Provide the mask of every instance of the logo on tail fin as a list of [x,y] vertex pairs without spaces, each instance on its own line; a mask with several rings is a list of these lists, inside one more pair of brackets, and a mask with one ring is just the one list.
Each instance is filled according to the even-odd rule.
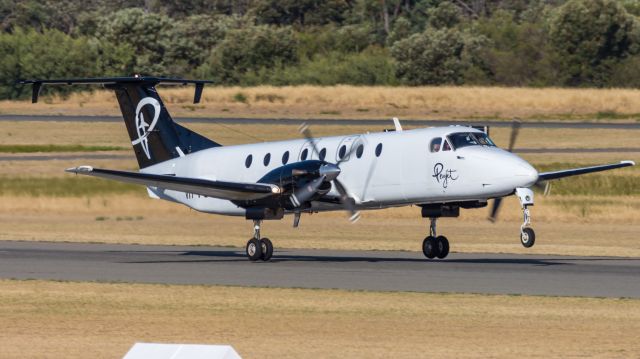
[[[136,140],[132,141],[132,145],[140,144],[147,158],[151,159],[147,137],[154,130],[160,114],[160,103],[154,98],[150,97],[146,97],[139,102],[137,106],[135,115],[136,119],[136,129],[138,137]],[[145,120],[142,110],[145,105],[152,105],[154,110],[153,117],[149,125]]]

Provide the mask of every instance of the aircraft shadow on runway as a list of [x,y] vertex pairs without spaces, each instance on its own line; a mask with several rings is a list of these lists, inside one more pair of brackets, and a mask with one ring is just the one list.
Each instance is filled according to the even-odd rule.
[[[290,254],[285,251],[275,253],[273,257],[269,262],[274,263],[314,262],[333,263],[361,262],[376,263],[414,263],[437,264],[491,264],[543,266],[574,265],[575,261],[587,262],[594,261],[600,261],[631,260],[627,258],[551,258],[547,259],[539,258],[524,258],[520,257],[510,258],[454,258],[443,260],[429,260],[425,258],[402,258],[384,257],[346,256],[306,255]],[[126,261],[126,263],[206,263],[221,263],[226,262],[249,263],[244,252],[236,250],[227,250],[210,251],[204,250],[202,251],[190,251],[178,253],[174,252],[169,253],[186,257],[182,259],[178,259],[139,261]],[[258,260],[256,263],[265,263]],[[206,257],[198,259],[194,257]]]

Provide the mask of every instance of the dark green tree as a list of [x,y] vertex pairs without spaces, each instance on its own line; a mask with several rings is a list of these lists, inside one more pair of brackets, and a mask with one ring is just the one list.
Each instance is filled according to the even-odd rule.
[[134,71],[143,74],[170,75],[166,62],[168,53],[171,46],[171,38],[174,25],[174,21],[165,16],[146,12],[138,7],[119,11],[105,18],[98,24],[97,37],[110,43],[128,45],[132,50],[135,58]]
[[462,20],[462,13],[459,7],[456,6],[450,2],[444,1],[439,4],[438,6],[430,8],[427,12],[429,26],[437,29],[444,28],[450,28],[454,27],[459,24]]
[[[0,98],[26,98],[30,93],[30,89],[26,86],[16,85],[15,81],[20,79],[81,77],[90,77],[107,75],[119,75],[128,70],[132,64],[132,51],[125,46],[105,43],[93,38],[82,37],[73,38],[57,30],[46,30],[41,33],[34,30],[23,30],[15,27],[13,34],[0,34],[0,56],[3,60],[0,64]],[[64,92],[80,89],[76,87],[44,87],[41,93],[46,94],[50,91]]]
[[310,25],[324,25],[332,22],[341,23],[345,20],[345,13],[350,9],[352,1],[348,0],[259,0],[256,4],[253,10],[257,21],[262,24],[283,25],[297,25],[301,26]]
[[220,15],[194,15],[177,22],[171,29],[169,33],[169,41],[164,62],[169,73],[183,76],[192,72],[198,67],[203,64],[217,44],[223,41],[228,31],[242,27],[242,22],[238,18],[230,16]]
[[297,62],[297,43],[293,30],[288,27],[276,27],[263,25],[229,31],[224,40],[214,50],[209,60],[199,69],[198,73],[216,80],[220,83],[240,83],[245,73],[258,71],[263,68],[270,68],[289,65]]
[[459,84],[464,83],[464,73],[472,67],[479,51],[487,40],[483,37],[479,37],[464,33],[455,29],[427,29],[425,32],[413,35],[406,39],[398,41],[392,46],[391,53],[396,62],[396,75],[404,82],[411,85],[426,85]]
[[566,77],[565,84],[573,86],[584,85],[602,86],[606,84],[611,69],[616,63],[630,55],[637,53],[640,42],[640,29],[637,19],[628,13],[618,1],[612,0],[570,0],[558,9],[551,21],[549,31],[550,40],[562,59],[561,66]]
[[558,67],[559,58],[553,48],[549,44],[547,32],[542,23],[525,21],[518,22],[514,17],[518,16],[512,11],[498,10],[490,17],[481,19],[474,23],[473,31],[487,37],[490,41],[489,45],[480,52],[483,62],[486,66],[485,77],[475,79],[478,83],[499,84],[514,86],[541,86],[558,85],[559,72]]

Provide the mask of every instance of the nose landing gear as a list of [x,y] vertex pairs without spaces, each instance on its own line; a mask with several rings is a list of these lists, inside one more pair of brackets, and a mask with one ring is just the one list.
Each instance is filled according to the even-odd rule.
[[261,220],[254,220],[254,237],[250,239],[247,243],[246,248],[246,254],[249,260],[254,261],[262,260],[267,261],[271,259],[273,252],[273,246],[271,241],[267,238],[260,238],[260,232]]
[[423,253],[428,259],[438,258],[441,259],[445,258],[449,253],[449,243],[447,238],[443,236],[437,236],[436,231],[436,225],[437,217],[430,217],[430,234],[424,240],[422,245]]
[[534,199],[532,190],[528,188],[516,188],[516,194],[520,201],[523,212],[523,223],[521,226],[520,240],[522,245],[526,248],[529,248],[533,246],[535,242],[535,234],[534,230],[530,227],[531,223],[530,212],[528,207],[534,205]]

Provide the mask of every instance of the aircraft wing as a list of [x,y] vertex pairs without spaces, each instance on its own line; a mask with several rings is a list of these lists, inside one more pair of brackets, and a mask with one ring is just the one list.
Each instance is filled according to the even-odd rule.
[[538,182],[563,178],[566,177],[596,172],[608,170],[635,165],[634,161],[622,161],[619,163],[587,167],[558,171],[539,173]]
[[253,200],[268,197],[280,193],[280,188],[272,184],[215,181],[195,178],[180,177],[169,175],[152,174],[133,172],[94,168],[89,166],[81,166],[79,167],[66,169],[67,172],[109,179],[124,182],[196,194],[216,198],[228,200]]

